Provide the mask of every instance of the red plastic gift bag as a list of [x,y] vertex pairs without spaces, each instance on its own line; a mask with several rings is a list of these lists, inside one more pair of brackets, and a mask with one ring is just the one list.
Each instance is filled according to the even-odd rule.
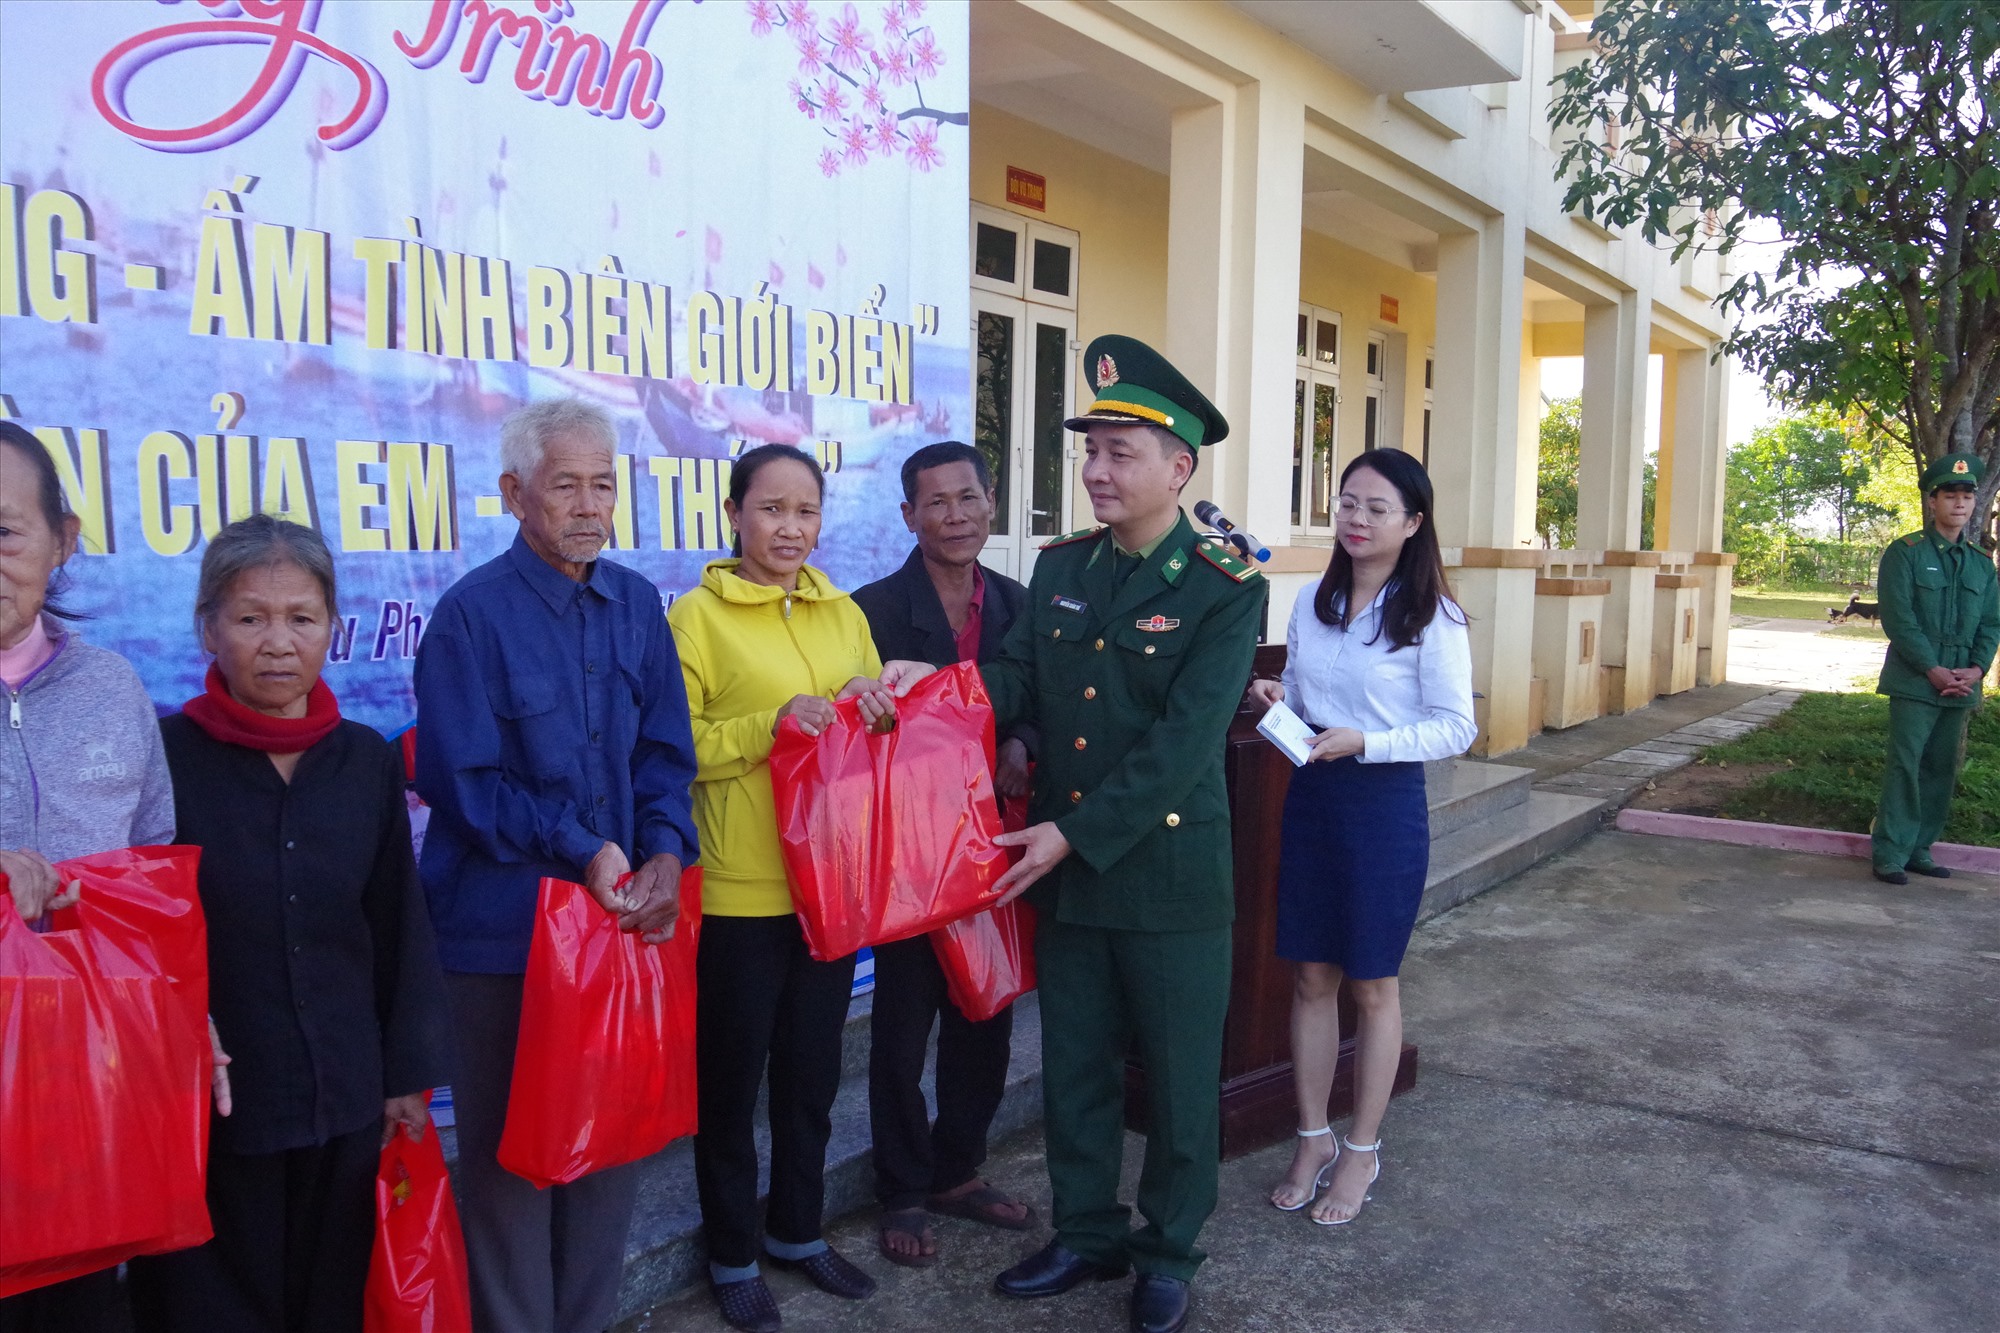
[[795,905],[811,955],[822,961],[845,957],[858,949],[925,933],[987,906],[992,886],[1006,869],[1005,851],[992,841],[1001,828],[992,779],[994,732],[991,705],[976,667],[960,663],[920,680],[897,705],[895,728],[884,734],[870,734],[853,699],[837,705],[838,722],[817,737],[807,737],[790,718],[780,727],[770,760],[780,837]]
[[366,1288],[364,1333],[459,1333],[472,1327],[467,1260],[458,1215],[436,1127],[428,1128],[421,1141],[413,1142],[406,1127],[399,1124],[390,1142],[381,1151],[376,1188],[376,1233]]
[[1035,926],[1034,908],[1017,899],[1000,907],[962,919],[932,933],[930,937],[947,984],[948,997],[968,1021],[979,1022],[993,1018],[1008,1005],[1037,987],[1033,949]]
[[63,881],[82,881],[78,905],[55,915],[49,933],[31,931],[7,900],[0,910],[0,1249],[0,1297],[103,1269],[131,1257],[197,1245],[212,1236],[204,1195],[212,1055],[207,1033],[207,963],[204,920],[197,893],[198,847],[140,847],[58,863]]
[[521,1020],[504,1129],[497,1156],[500,1165],[540,1187],[573,1181],[587,1174],[647,1157],[696,1129],[695,1041],[696,961],[700,925],[701,870],[695,866],[682,874],[680,919],[672,938],[655,946],[628,932],[578,884],[551,878],[541,880],[538,918],[528,960]]

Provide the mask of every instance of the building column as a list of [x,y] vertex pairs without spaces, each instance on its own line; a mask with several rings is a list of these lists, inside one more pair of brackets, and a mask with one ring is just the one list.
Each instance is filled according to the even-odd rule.
[[[1292,340],[1299,296],[1305,118],[1303,97],[1288,88],[1253,82],[1237,89],[1229,101],[1176,111],[1172,118],[1168,244],[1167,335],[1163,352],[1214,400],[1231,426],[1228,439],[1214,451],[1207,451],[1186,499],[1212,498],[1234,519],[1272,545],[1283,544],[1288,533],[1293,399]],[[1274,621],[1290,608],[1272,608]]]
[[1522,328],[1525,234],[1521,217],[1504,215],[1487,219],[1476,231],[1440,237],[1437,276],[1437,326],[1431,466],[1436,493],[1438,532],[1443,545],[1462,549],[1454,589],[1471,618],[1474,690],[1482,695],[1480,754],[1501,754],[1527,743],[1532,659],[1535,575],[1540,561],[1522,516],[1521,491],[1535,487],[1535,440],[1522,438],[1518,397],[1522,381]]
[[1606,710],[1617,715],[1648,705],[1654,696],[1652,637],[1654,616],[1653,597],[1657,554],[1640,552],[1650,311],[1650,286],[1643,282],[1639,289],[1622,293],[1616,302],[1586,306],[1577,528],[1577,548],[1605,552],[1604,575],[1611,581],[1600,639],[1600,661],[1607,672]]
[[1675,400],[1672,425],[1674,460],[1666,541],[1673,550],[1694,552],[1696,575],[1701,581],[1698,611],[1696,684],[1717,684],[1727,679],[1729,615],[1735,556],[1721,552],[1726,446],[1727,358],[1712,359],[1714,348],[1699,348],[1675,353]]

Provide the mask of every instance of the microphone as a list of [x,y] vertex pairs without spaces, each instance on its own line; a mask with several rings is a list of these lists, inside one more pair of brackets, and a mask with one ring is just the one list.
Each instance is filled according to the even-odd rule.
[[1268,562],[1271,553],[1254,535],[1238,529],[1213,502],[1205,500],[1196,503],[1194,507],[1195,518],[1219,532],[1246,557],[1261,562]]

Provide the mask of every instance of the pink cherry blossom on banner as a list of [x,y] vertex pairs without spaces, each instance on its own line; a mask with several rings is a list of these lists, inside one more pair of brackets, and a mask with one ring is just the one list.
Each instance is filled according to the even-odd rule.
[[927,8],[927,0],[905,0],[904,7],[904,13],[907,20],[913,22],[922,16]]
[[816,37],[808,44],[800,44],[799,72],[808,77],[817,77],[826,69],[826,63]]
[[858,116],[848,118],[841,135],[845,164],[856,166],[864,165],[868,161],[870,150],[871,128],[865,120]]
[[904,44],[898,43],[890,46],[885,53],[877,55],[876,62],[882,74],[892,85],[899,86],[909,82],[911,76],[908,51]]
[[767,36],[772,30],[778,16],[778,10],[771,0],[747,0],[746,6],[750,19],[751,31],[754,36],[761,37]]
[[872,44],[872,38],[864,28],[859,14],[851,2],[844,6],[840,17],[834,22],[828,39],[831,46],[830,60],[836,68],[856,72],[866,69],[866,51]]
[[938,145],[938,123],[924,118],[913,123],[908,132],[909,144],[905,152],[907,161],[919,171],[927,173],[942,163],[943,157]]
[[797,109],[809,119],[815,119],[817,114],[816,104],[799,79],[794,78],[788,84],[788,91],[795,103]]
[[809,0],[785,0],[782,6],[787,24],[794,27],[816,27],[817,19]]
[[944,54],[938,46],[932,33],[927,29],[916,34],[911,43],[910,56],[913,71],[918,78],[934,79],[944,62]]
[[832,147],[822,149],[818,159],[818,165],[824,177],[831,178],[837,176],[841,168],[841,158]]
[[875,121],[876,151],[886,155],[893,155],[900,147],[899,140],[901,136],[899,124],[893,116],[882,115]]
[[829,78],[818,86],[819,100],[823,115],[829,119],[837,119],[846,113],[848,106],[848,96],[836,78]]
[[903,36],[905,29],[905,22],[903,6],[898,0],[890,0],[883,12],[883,27],[885,35],[893,38]]
[[872,79],[862,88],[862,106],[868,113],[879,114],[885,110],[885,96],[878,81]]

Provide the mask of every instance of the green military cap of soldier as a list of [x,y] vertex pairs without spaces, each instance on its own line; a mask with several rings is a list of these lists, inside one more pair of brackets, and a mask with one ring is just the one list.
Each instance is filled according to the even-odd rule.
[[1066,429],[1082,432],[1092,424],[1152,425],[1164,427],[1196,450],[1227,438],[1228,424],[1216,406],[1162,355],[1141,341],[1124,335],[1104,335],[1093,340],[1085,350],[1084,364],[1095,397],[1088,411],[1065,422]]
[[1985,468],[1983,460],[1975,454],[1961,452],[1946,455],[1935,460],[1925,468],[1921,482],[1921,489],[1926,496],[1940,489],[1952,487],[1975,489],[1982,481]]

